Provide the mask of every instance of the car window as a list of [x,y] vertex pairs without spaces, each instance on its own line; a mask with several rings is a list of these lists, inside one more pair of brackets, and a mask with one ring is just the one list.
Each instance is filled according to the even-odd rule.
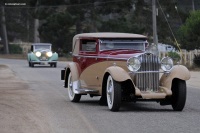
[[81,51],[95,52],[96,50],[96,41],[94,40],[82,40],[81,43],[82,41],[81,46]]
[[101,41],[100,46],[100,50],[107,50],[122,49],[129,49],[140,50],[144,51],[145,49],[145,44],[146,42],[142,40],[101,40],[100,43]]
[[35,45],[34,48],[35,51],[40,50],[51,50],[51,46],[49,45]]

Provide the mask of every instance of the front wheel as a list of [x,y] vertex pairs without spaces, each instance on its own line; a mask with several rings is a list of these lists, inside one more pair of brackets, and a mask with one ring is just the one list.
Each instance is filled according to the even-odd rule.
[[120,107],[121,103],[121,85],[120,83],[115,81],[111,76],[108,76],[106,90],[107,100],[108,108],[112,111],[118,111]]
[[187,93],[186,89],[187,91],[186,86],[186,82],[184,80],[176,79],[173,81],[172,88],[172,107],[174,111],[182,111],[185,105],[186,99],[186,94]]
[[75,94],[73,88],[73,86],[72,75],[70,71],[68,78],[68,84],[67,89],[68,87],[68,93],[70,101],[75,102],[79,102],[81,98],[81,95],[79,94]]
[[54,67],[56,68],[57,67],[57,63],[54,63]]
[[57,63],[52,63],[51,62],[50,67],[55,67],[56,68],[57,67]]
[[31,67],[34,67],[34,63],[31,63]]

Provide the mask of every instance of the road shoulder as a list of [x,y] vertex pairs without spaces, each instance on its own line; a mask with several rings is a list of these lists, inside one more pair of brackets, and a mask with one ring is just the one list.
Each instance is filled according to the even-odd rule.
[[43,112],[41,112],[39,103],[37,101],[34,96],[33,92],[34,91],[29,88],[28,84],[22,81],[21,79],[17,78],[12,70],[10,70],[8,66],[0,64],[0,119],[1,119],[0,123],[0,127],[1,133],[13,133],[11,132],[20,133],[29,133],[27,132],[35,133],[51,133],[52,131],[49,126],[47,121],[45,121],[45,118]]

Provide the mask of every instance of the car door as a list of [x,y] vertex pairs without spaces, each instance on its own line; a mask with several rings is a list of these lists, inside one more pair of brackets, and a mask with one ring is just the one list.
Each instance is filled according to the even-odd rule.
[[96,39],[81,39],[80,42],[80,50],[78,58],[78,63],[80,67],[81,71],[80,77],[81,85],[82,88],[95,89],[99,84],[98,80],[97,80],[95,75],[97,70],[91,66],[93,65],[97,62],[98,50],[98,46],[97,48],[98,42]]

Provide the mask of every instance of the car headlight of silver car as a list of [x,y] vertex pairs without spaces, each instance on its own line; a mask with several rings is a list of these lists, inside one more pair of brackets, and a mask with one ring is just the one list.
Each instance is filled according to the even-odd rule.
[[173,66],[173,60],[169,57],[164,57],[161,61],[161,67],[163,70],[164,71],[170,71]]
[[52,52],[48,52],[45,54],[49,57],[50,57],[54,54]]
[[34,54],[38,57],[42,56],[41,55],[41,52],[37,52]]
[[127,62],[127,66],[130,71],[135,72],[139,70],[141,65],[141,64],[140,60],[136,57],[132,57],[128,59]]

